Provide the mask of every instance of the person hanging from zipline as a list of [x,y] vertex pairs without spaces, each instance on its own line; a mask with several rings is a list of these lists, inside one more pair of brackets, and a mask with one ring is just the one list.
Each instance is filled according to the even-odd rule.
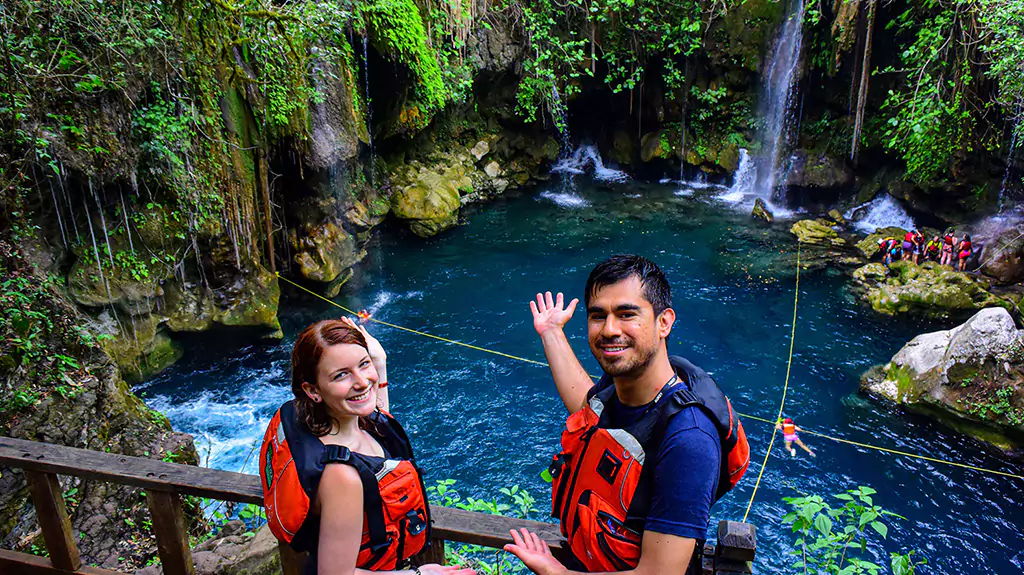
[[802,442],[797,433],[802,430],[795,424],[791,418],[786,418],[781,422],[776,424],[776,429],[782,430],[786,449],[795,458],[796,452],[793,446],[794,443],[803,449],[812,457],[816,457],[816,454]]

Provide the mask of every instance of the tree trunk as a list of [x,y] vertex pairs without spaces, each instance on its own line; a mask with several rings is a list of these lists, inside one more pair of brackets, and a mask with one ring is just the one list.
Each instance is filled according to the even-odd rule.
[[861,66],[861,75],[855,122],[851,146],[851,161],[855,167],[858,161],[859,144],[862,132],[870,75],[870,63],[872,47],[872,40],[877,4],[877,0],[869,0],[863,59]]

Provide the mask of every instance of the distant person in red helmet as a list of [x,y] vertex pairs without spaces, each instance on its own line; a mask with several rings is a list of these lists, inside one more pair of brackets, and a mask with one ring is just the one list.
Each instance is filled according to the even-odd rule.
[[816,454],[802,442],[798,436],[798,432],[802,430],[797,426],[791,418],[785,418],[782,422],[777,424],[775,428],[783,432],[786,450],[790,452],[791,456],[795,457],[796,453],[793,445],[794,443],[803,449],[812,457],[816,457]]

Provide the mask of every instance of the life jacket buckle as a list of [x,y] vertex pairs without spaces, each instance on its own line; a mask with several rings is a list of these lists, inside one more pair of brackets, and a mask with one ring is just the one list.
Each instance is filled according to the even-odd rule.
[[391,546],[393,542],[393,538],[389,535],[386,540],[378,544],[370,546],[371,551],[375,554],[381,553],[386,550]]
[[337,445],[326,445],[321,457],[320,464],[334,463],[348,463],[351,458],[351,452],[348,447]]
[[558,454],[553,459],[552,463],[549,465],[548,472],[553,479],[558,477],[562,470],[568,462],[568,458],[563,454]]
[[408,522],[408,533],[412,536],[420,535],[427,527],[426,521],[422,518],[419,510],[411,510],[406,515]]

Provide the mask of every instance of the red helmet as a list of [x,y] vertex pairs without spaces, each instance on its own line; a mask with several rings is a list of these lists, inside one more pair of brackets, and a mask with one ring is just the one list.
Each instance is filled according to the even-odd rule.
[[791,424],[793,423],[793,420],[790,418],[786,418],[784,421],[784,423]]

